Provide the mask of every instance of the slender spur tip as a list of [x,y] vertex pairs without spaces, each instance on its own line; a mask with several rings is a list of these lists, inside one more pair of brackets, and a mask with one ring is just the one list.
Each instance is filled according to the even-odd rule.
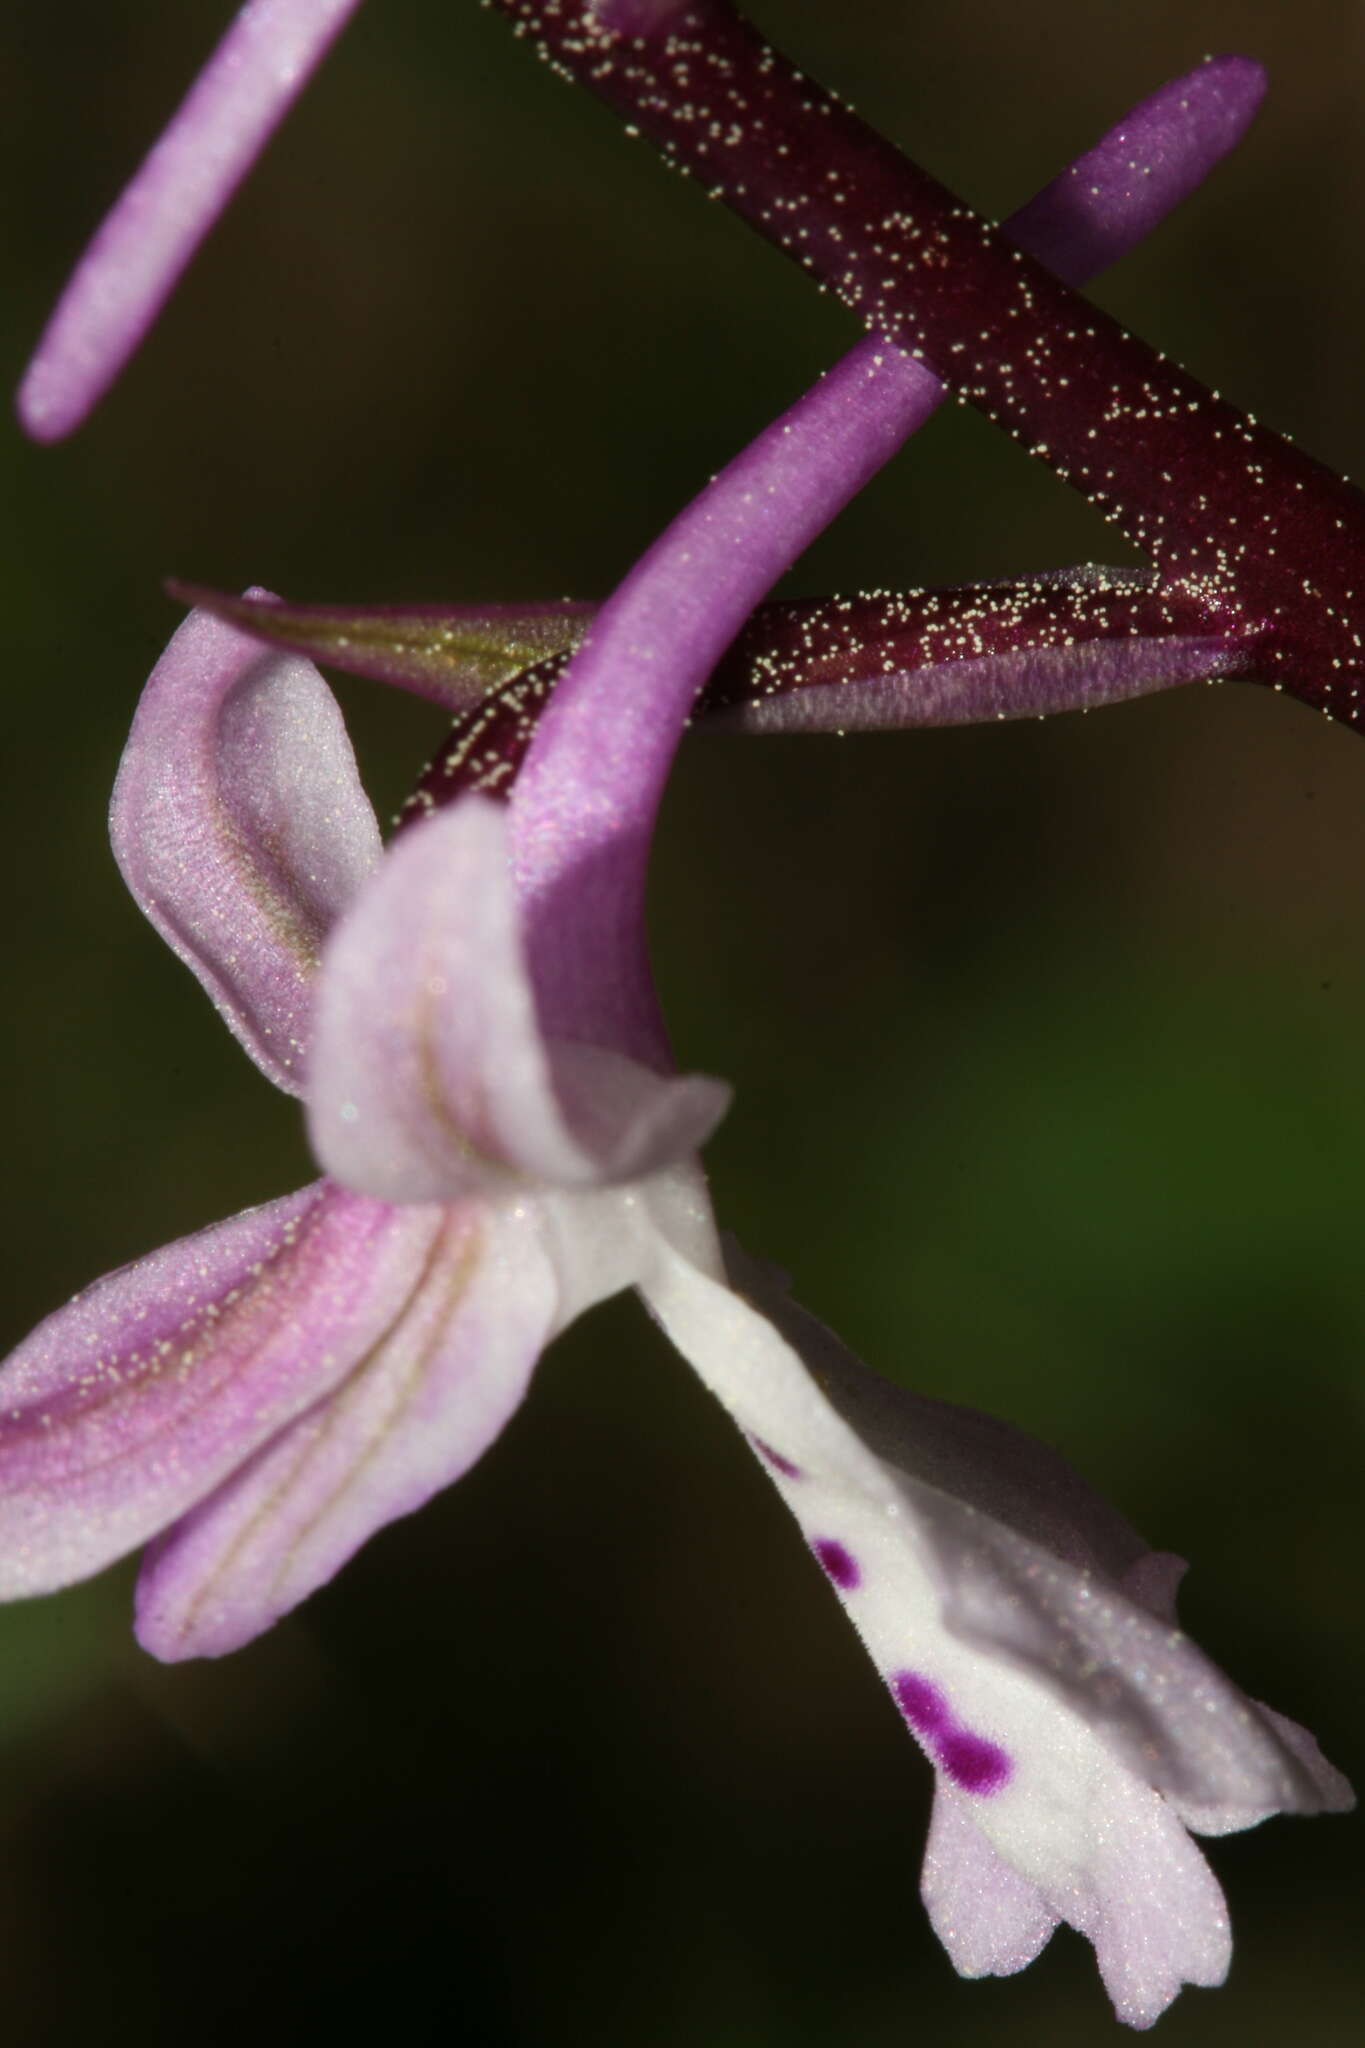
[[1158,226],[1172,209],[1190,196],[1244,135],[1264,99],[1267,80],[1263,68],[1248,58],[1232,55],[1208,58],[1194,70],[1163,85],[1138,104],[1120,125],[1012,217],[1005,232],[1017,245],[1038,256],[1065,281],[1080,286]]
[[357,4],[357,0],[248,0],[209,59],[182,104],[93,237],[65,288],[18,389],[17,412],[24,429],[39,442],[57,442],[81,424],[130,359],[203,239]]

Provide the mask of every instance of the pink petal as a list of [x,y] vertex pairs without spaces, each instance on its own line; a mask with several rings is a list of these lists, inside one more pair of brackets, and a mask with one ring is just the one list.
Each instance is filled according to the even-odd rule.
[[54,442],[79,425],[134,353],[190,259],[357,4],[357,0],[247,0],[181,106],[88,245],[45,330],[17,395],[20,420],[34,439]]
[[402,1316],[420,1280],[443,1217],[430,1209],[398,1211],[319,1183],[158,1250],[96,1283],[39,1326],[0,1369],[0,1598],[37,1594],[89,1575],[147,1539],[200,1500],[254,1451],[337,1385]]
[[715,1125],[728,1099],[722,1084],[701,1078],[666,1079],[618,1055],[582,1045],[548,1046],[541,1035],[527,975],[507,855],[506,813],[486,798],[467,797],[408,831],[395,845],[327,946],[317,995],[316,1046],[309,1081],[310,1132],[316,1153],[337,1180],[392,1201],[454,1200],[478,1191],[505,1192],[513,1175],[566,1187],[629,1181],[692,1152]]
[[192,612],[174,636],[143,691],[115,787],[109,824],[115,857],[133,895],[158,931],[205,987],[225,1021],[269,1079],[292,1094],[300,1092],[310,1033],[313,980],[322,939],[380,858],[380,837],[334,697],[309,661],[264,650],[256,640],[204,612]]
[[469,1469],[517,1409],[559,1304],[556,1277],[531,1204],[500,1208],[470,1203],[443,1211],[418,1276],[398,1312],[330,1394],[289,1425],[153,1545],[144,1562],[138,1589],[138,1635],[145,1648],[164,1659],[223,1654],[251,1639],[332,1576],[377,1528],[414,1510]]

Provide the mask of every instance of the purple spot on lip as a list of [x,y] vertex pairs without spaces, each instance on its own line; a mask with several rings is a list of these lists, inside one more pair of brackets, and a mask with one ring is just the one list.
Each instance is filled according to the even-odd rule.
[[1009,1779],[1012,1769],[1010,1758],[1001,1748],[985,1739],[964,1730],[955,1730],[944,1735],[935,1745],[939,1760],[950,1777],[966,1791],[985,1796],[999,1790]]
[[762,1439],[752,1435],[749,1440],[758,1454],[775,1470],[784,1476],[793,1479],[800,1479],[803,1475],[798,1467]]
[[852,1590],[861,1583],[861,1570],[855,1558],[842,1543],[832,1539],[815,1539],[811,1545],[814,1555],[833,1583],[843,1590]]
[[1001,1747],[957,1723],[940,1688],[914,1672],[903,1671],[892,1674],[888,1684],[908,1724],[924,1739],[941,1767],[963,1790],[984,1797],[1000,1790],[1010,1779],[1013,1769],[1011,1758]]
[[949,1727],[951,1719],[946,1701],[940,1691],[927,1680],[911,1672],[901,1672],[893,1675],[890,1682],[893,1694],[907,1722],[919,1733],[927,1736]]

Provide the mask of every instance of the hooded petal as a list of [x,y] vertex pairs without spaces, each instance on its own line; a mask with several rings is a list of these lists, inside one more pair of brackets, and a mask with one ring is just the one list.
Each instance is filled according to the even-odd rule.
[[200,1500],[258,1448],[337,1385],[406,1315],[444,1221],[441,1212],[417,1207],[399,1211],[320,1183],[160,1249],[96,1283],[39,1326],[0,1369],[0,1598],[39,1593],[87,1576],[147,1539]]
[[357,4],[357,0],[247,0],[168,126],[90,242],[49,322],[17,396],[20,419],[29,433],[41,441],[56,441],[79,425],[132,356],[198,246]]
[[316,1154],[340,1181],[393,1201],[449,1200],[480,1189],[505,1193],[513,1175],[565,1186],[629,1181],[690,1153],[717,1123],[728,1097],[722,1084],[702,1078],[666,1079],[617,1054],[581,1045],[549,1045],[542,1039],[525,965],[507,856],[505,812],[488,799],[469,797],[413,827],[395,846],[327,947],[317,996],[316,1045],[309,1086],[310,1131]]
[[145,687],[117,778],[109,822],[114,853],[128,887],[157,930],[205,987],[228,1026],[268,1077],[287,1092],[300,1093],[309,1039],[313,980],[322,938],[380,858],[380,836],[334,696],[309,661],[263,650],[257,641],[205,612],[194,612],[177,631]]
[[[1051,1451],[990,1418],[918,1398],[876,1377],[747,1265],[742,1280],[766,1314],[665,1248],[643,1291],[667,1331],[753,1442],[911,1728],[961,1809],[941,1815],[925,1877],[931,1908],[952,1953],[974,1970],[1020,1968],[1043,1940],[1047,1916],[1065,1918],[1091,1939],[1122,2017],[1147,2025],[1185,1982],[1217,1982],[1226,1966],[1227,1929],[1221,1894],[1181,1823],[1214,1832],[1247,1825],[1275,1810],[1308,1812],[1349,1806],[1350,1790],[1307,1737],[1241,1694],[1170,1621],[1171,1569]],[[978,1924],[963,1917],[994,1856],[1023,1883],[992,1875]],[[991,1854],[958,1824],[966,1816]]]
[[473,1465],[516,1409],[555,1319],[560,1292],[534,1203],[494,1206],[469,1202],[443,1210],[414,1284],[376,1342],[355,1358],[343,1380],[154,1543],[143,1564],[137,1595],[137,1632],[145,1648],[164,1659],[223,1654],[250,1640],[331,1577],[376,1529],[417,1508]]

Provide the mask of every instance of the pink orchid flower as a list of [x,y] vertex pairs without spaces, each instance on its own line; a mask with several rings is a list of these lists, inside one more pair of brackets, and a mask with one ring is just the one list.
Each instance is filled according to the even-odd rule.
[[1349,1790],[1302,1730],[1239,1693],[1174,1622],[1175,1560],[1156,1554],[1049,1451],[986,1417],[918,1398],[870,1373],[738,1254],[723,1258],[695,1152],[726,1106],[720,1083],[675,1075],[645,957],[642,892],[654,818],[675,748],[704,678],[763,593],[907,431],[924,396],[914,366],[895,356],[829,376],[736,460],[669,529],[602,610],[539,720],[505,808],[467,785],[383,852],[334,701],[309,662],[262,650],[225,622],[192,614],[148,683],[117,783],[111,831],[128,884],[269,1079],[303,1096],[325,1180],[154,1253],[97,1284],[41,1326],[6,1364],[0,1404],[0,1586],[14,1596],[68,1583],[150,1538],[137,1598],[140,1639],[162,1657],[220,1653],[246,1641],[328,1578],[370,1533],[467,1470],[519,1402],[543,1344],[592,1301],[632,1285],[746,1436],[837,1593],[937,1779],[923,1890],[936,1929],[965,1975],[1019,1970],[1065,1919],[1090,1938],[1120,2018],[1148,2025],[1185,1983],[1221,1980],[1230,1940],[1221,1892],[1191,1836],[1349,1804]]

